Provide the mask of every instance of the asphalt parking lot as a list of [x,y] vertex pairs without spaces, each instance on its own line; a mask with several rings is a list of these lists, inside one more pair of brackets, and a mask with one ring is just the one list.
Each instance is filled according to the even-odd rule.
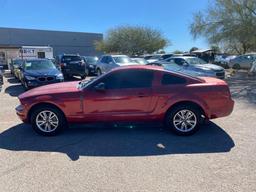
[[255,140],[256,132],[256,79],[247,77],[239,73],[228,80],[233,97],[236,103],[234,110],[231,116],[214,120],[208,124],[203,126],[197,134],[189,137],[179,137],[165,131],[160,127],[149,126],[145,127],[100,127],[82,126],[72,127],[57,137],[42,137],[33,132],[30,126],[23,124],[16,115],[14,109],[19,102],[17,96],[24,91],[20,84],[7,73],[4,78],[5,84],[0,95],[0,191],[62,191],[169,191],[256,191],[256,144]]

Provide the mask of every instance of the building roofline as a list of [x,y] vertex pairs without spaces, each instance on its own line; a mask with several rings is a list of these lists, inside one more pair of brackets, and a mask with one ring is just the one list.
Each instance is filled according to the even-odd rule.
[[41,29],[25,28],[20,28],[4,27],[0,27],[0,31],[1,29],[10,30],[28,30],[37,31],[52,32],[57,32],[70,33],[74,33],[89,34],[99,35],[103,36],[103,33],[88,32],[78,31],[67,31],[55,30]]

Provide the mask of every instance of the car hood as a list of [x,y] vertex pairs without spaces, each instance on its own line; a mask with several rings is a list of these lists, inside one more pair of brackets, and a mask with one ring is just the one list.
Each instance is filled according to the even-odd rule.
[[45,70],[29,70],[25,71],[25,75],[34,76],[53,76],[57,75],[61,73],[58,69],[47,69]]
[[202,69],[206,69],[216,71],[220,71],[224,70],[224,68],[214,64],[197,64],[192,66],[196,67],[194,68]]
[[38,96],[43,95],[48,95],[48,96],[52,94],[64,93],[79,92],[79,90],[77,87],[79,81],[75,81],[71,82],[68,82],[58,83],[47,85],[32,89],[20,95],[19,94],[19,99],[23,99],[25,98]]
[[132,63],[124,63],[126,64],[122,63],[116,63],[120,66],[124,66],[135,65],[139,65],[139,64],[135,62],[130,62]]

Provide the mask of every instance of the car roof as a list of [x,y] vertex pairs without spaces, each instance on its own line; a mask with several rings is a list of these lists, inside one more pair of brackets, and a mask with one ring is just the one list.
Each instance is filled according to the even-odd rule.
[[180,58],[184,59],[189,58],[196,58],[198,57],[188,56],[176,56],[174,57],[169,57],[172,58]]

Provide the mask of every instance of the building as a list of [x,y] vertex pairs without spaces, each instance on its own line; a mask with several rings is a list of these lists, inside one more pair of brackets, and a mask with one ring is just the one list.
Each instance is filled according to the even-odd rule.
[[22,47],[51,47],[53,50],[53,56],[64,53],[70,53],[84,55],[100,55],[101,53],[95,50],[94,42],[103,39],[103,34],[97,33],[74,32],[56,31],[41,30],[29,29],[5,28],[0,28],[0,63],[6,64],[10,63],[11,59],[16,57],[20,55],[20,50],[21,52]]

